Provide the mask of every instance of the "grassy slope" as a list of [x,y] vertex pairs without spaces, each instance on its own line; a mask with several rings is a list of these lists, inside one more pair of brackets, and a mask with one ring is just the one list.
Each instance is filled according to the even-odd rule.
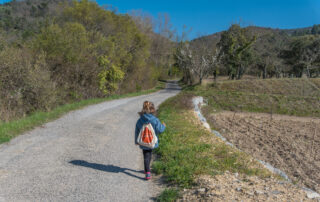
[[[158,160],[153,163],[153,172],[164,174],[169,182],[180,187],[189,187],[193,185],[196,176],[202,174],[218,174],[228,170],[232,172],[236,172],[267,177],[270,173],[263,169],[253,161],[245,154],[226,145],[200,126],[193,113],[190,101],[191,97],[195,95],[201,95],[208,99],[209,104],[205,111],[207,113],[219,110],[238,110],[264,112],[270,112],[270,102],[273,103],[273,113],[288,114],[293,114],[305,116],[320,116],[319,108],[319,91],[314,85],[320,86],[320,79],[316,79],[308,81],[296,79],[291,80],[285,79],[281,80],[230,81],[211,86],[203,87],[197,86],[185,88],[185,90],[177,96],[168,100],[160,106],[159,113],[159,118],[167,123],[167,130],[160,137],[160,147],[156,151],[159,156]],[[177,189],[166,189],[158,199],[160,201],[172,201],[178,197]],[[301,92],[301,86],[305,86],[305,92]]]
[[121,98],[137,96],[150,93],[155,92],[165,87],[165,82],[159,82],[157,86],[153,89],[141,91],[139,92],[121,95],[116,95],[105,98],[94,99],[90,99],[70,104],[63,105],[56,108],[48,112],[36,112],[29,116],[16,120],[5,123],[0,123],[0,143],[9,142],[11,139],[24,132],[32,129],[38,126],[48,122],[56,119],[60,117],[68,112],[82,108],[89,105],[100,103],[105,101],[117,99]]
[[[213,175],[220,174],[227,170],[233,172],[244,173],[251,175],[267,176],[271,174],[260,167],[256,162],[251,160],[249,156],[224,144],[221,140],[212,135],[211,132],[200,126],[198,121],[191,109],[191,95],[184,92],[175,97],[171,98],[161,105],[159,111],[159,118],[165,121],[167,125],[165,133],[161,134],[159,139],[160,143],[160,147],[155,151],[159,156],[158,160],[153,163],[153,172],[164,174],[169,182],[180,187],[189,187],[193,185],[196,176],[202,174],[209,174]],[[167,190],[161,195],[159,201],[164,200],[165,196],[177,196],[174,191]]]
[[320,86],[320,79],[316,78],[312,79],[301,79],[294,78],[290,79],[264,79],[239,80],[219,82],[214,85],[215,88],[220,90],[237,91],[250,93],[255,94],[269,94],[293,96],[314,97],[319,97],[320,95],[319,84]]
[[256,112],[261,112],[283,114],[290,115],[320,117],[320,91],[318,87],[320,79],[313,79],[309,80],[305,79],[271,79],[267,80],[249,80],[231,81],[219,82],[205,87],[199,86],[188,88],[187,91],[196,95],[204,96],[208,102],[208,106],[204,112],[211,113],[217,110],[243,111]]

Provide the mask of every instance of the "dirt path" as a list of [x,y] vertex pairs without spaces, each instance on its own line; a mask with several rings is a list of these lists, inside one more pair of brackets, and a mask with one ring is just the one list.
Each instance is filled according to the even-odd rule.
[[155,183],[144,181],[142,151],[134,145],[133,138],[135,123],[138,118],[138,113],[144,100],[153,101],[157,106],[163,101],[179,92],[177,84],[169,82],[166,90],[151,94],[142,96],[111,101],[88,107],[84,109],[72,112],[57,120],[46,124],[14,139],[8,144],[0,145],[0,201],[149,201],[160,192],[160,187]]
[[273,166],[286,172],[290,179],[294,182],[320,192],[320,140],[320,118],[297,117],[277,115],[270,116],[269,114],[255,113],[245,113],[221,112],[223,113],[213,114],[208,117],[210,124],[215,127],[232,143],[238,148],[258,159],[262,160],[269,163]]

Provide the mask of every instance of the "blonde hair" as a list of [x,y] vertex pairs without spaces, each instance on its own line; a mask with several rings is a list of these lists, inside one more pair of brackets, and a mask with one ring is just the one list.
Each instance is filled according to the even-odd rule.
[[155,114],[156,111],[153,103],[149,101],[146,101],[143,103],[143,107],[141,111],[142,112],[137,112],[141,115],[146,114]]

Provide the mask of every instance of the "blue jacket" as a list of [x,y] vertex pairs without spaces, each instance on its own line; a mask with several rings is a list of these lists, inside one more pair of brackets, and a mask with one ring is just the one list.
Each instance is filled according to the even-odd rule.
[[[152,126],[157,136],[165,130],[165,126],[162,124],[158,118],[151,114],[144,114],[142,115],[141,115],[139,120],[137,121],[135,131],[135,144],[137,144],[137,140],[139,133],[145,123],[146,124],[151,123]],[[139,147],[142,149],[146,150],[150,150],[152,149],[142,146]],[[156,149],[159,145],[159,140],[155,146]]]

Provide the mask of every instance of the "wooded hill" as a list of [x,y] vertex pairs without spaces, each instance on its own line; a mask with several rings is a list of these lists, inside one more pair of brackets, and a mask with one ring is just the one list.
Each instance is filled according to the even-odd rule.
[[166,24],[166,19],[162,18],[162,26],[158,33],[154,33],[152,28],[154,24],[137,15],[133,17],[126,14],[118,14],[114,11],[100,7],[97,3],[87,0],[76,1],[64,0],[34,0],[14,1],[0,5],[0,120],[12,120],[39,110],[49,110],[58,105],[84,99],[109,96],[115,94],[138,91],[154,87],[159,78],[166,76],[172,59],[172,42],[165,37],[168,30]]
[[[206,54],[202,54],[202,58],[214,58],[205,60],[201,63],[204,68],[193,71],[199,79],[205,75],[228,75],[231,79],[235,78],[239,79],[245,74],[253,75],[261,78],[284,77],[302,77],[304,74],[309,77],[318,77],[320,74],[320,25],[314,25],[313,27],[294,29],[275,29],[252,26],[242,28],[238,25],[234,24],[226,31],[217,33],[207,36],[200,37],[189,42],[190,48],[195,50],[200,48]],[[187,49],[184,44],[180,44],[180,49]],[[180,56],[186,61],[188,60],[187,57]],[[200,51],[194,51],[194,56]],[[209,65],[206,69],[205,64]],[[188,77],[187,73],[184,78]]]

